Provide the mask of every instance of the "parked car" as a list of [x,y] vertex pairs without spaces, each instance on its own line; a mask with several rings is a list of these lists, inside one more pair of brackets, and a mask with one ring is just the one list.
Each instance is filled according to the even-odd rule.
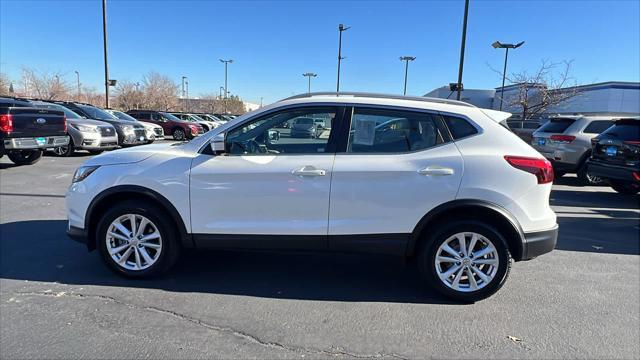
[[175,139],[173,140],[182,141],[193,138],[204,133],[204,129],[200,125],[182,120],[168,113],[164,112],[149,110],[131,110],[126,113],[134,118],[142,122],[147,122],[161,126],[167,136],[171,136]]
[[85,150],[94,155],[106,150],[111,150],[117,148],[118,144],[118,140],[116,130],[111,124],[101,121],[86,119],[62,105],[44,101],[32,100],[29,102],[35,107],[56,110],[64,112],[67,120],[67,129],[70,139],[68,145],[57,147],[51,150],[57,155],[66,157],[71,156],[78,150]]
[[506,121],[509,128],[512,131],[527,143],[531,143],[533,139],[533,132],[541,126],[539,120],[510,120],[510,119]]
[[614,125],[592,140],[593,149],[588,164],[588,172],[596,176],[605,180],[615,191],[625,194],[637,194],[640,189],[640,119],[627,118],[617,120]]
[[222,125],[227,122],[218,118],[211,114],[200,113],[196,114],[196,115],[208,121],[215,123],[215,124],[214,128],[218,126]]
[[560,177],[567,173],[576,173],[580,181],[584,184],[600,184],[602,180],[588,173],[586,163],[591,153],[591,139],[612,125],[615,117],[609,116],[579,116],[561,116],[552,118],[532,134],[531,145],[553,164],[556,177]]
[[226,114],[214,113],[213,115],[220,119],[225,120],[223,121],[228,121],[233,120],[233,117],[230,115]]
[[314,122],[314,119],[309,117],[301,117],[294,120],[291,126],[290,137],[300,137],[317,138],[319,133],[317,127]]
[[70,102],[55,102],[64,106],[86,118],[106,122],[114,126],[115,127],[118,139],[118,145],[124,147],[145,144],[147,140],[145,128],[142,124],[133,124],[128,121],[124,121],[119,119],[115,116],[102,109],[89,104]]
[[199,116],[195,114],[187,113],[183,113],[173,112],[171,114],[180,119],[189,122],[196,123],[202,126],[204,132],[208,132],[218,126],[218,124],[212,121],[206,120]]
[[69,141],[66,118],[62,111],[36,108],[27,101],[10,98],[0,97],[0,157],[7,155],[11,161],[17,165],[31,165],[39,161],[45,149],[54,149],[58,147],[67,145]]
[[147,144],[153,143],[156,140],[164,140],[164,131],[162,127],[158,125],[147,122],[142,122],[137,120],[131,116],[123,112],[117,110],[107,109],[106,111],[115,116],[121,120],[126,121],[138,123],[144,126],[147,140]]
[[[554,174],[550,162],[499,123],[511,114],[479,108],[453,100],[359,94],[341,97],[331,93],[296,96],[264,107],[241,121],[227,124],[180,146],[156,144],[141,148],[102,154],[87,161],[77,170],[67,194],[68,235],[99,251],[107,265],[120,275],[140,278],[159,274],[173,266],[182,248],[298,250],[369,252],[416,258],[425,280],[449,298],[472,302],[492,295],[505,283],[512,261],[527,260],[553,250],[557,235],[556,216],[548,204]],[[321,139],[290,139],[283,134],[274,141],[275,127],[292,118],[332,118],[332,135]],[[375,122],[403,118],[412,125],[376,140]]]

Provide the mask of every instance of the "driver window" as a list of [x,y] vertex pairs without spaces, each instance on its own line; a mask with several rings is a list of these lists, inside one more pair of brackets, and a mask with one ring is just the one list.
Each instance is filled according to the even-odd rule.
[[226,139],[226,145],[227,153],[231,155],[264,154],[318,154],[326,151],[334,120],[337,112],[337,108],[331,107],[294,109],[265,116],[244,124],[228,132]]

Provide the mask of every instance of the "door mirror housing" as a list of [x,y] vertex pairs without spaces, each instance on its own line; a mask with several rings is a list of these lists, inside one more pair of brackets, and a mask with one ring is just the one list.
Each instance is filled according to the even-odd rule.
[[226,135],[225,133],[221,133],[214,136],[214,137],[210,139],[210,145],[211,149],[214,154],[220,154],[225,152],[225,141]]

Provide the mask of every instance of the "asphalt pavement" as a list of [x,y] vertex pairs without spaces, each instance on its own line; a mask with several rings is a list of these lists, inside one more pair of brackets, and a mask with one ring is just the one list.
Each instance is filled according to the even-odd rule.
[[69,158],[46,157],[34,166],[14,167],[6,157],[0,160],[0,358],[451,358],[640,358],[640,212],[637,198],[618,194],[607,187],[579,187],[571,174],[557,181],[550,200],[559,217],[560,234],[556,250],[532,261],[516,263],[506,284],[493,298],[466,306],[449,302],[420,282],[413,263],[385,256],[213,252],[187,251],[173,270],[159,279],[136,281],[120,278],[104,267],[98,254],[65,237],[64,194],[75,169],[88,155]]

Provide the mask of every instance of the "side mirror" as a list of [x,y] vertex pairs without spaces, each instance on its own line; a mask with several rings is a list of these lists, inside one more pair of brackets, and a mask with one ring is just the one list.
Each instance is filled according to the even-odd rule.
[[212,150],[214,154],[220,154],[225,152],[225,133],[221,133],[216,135],[210,140],[210,145]]

